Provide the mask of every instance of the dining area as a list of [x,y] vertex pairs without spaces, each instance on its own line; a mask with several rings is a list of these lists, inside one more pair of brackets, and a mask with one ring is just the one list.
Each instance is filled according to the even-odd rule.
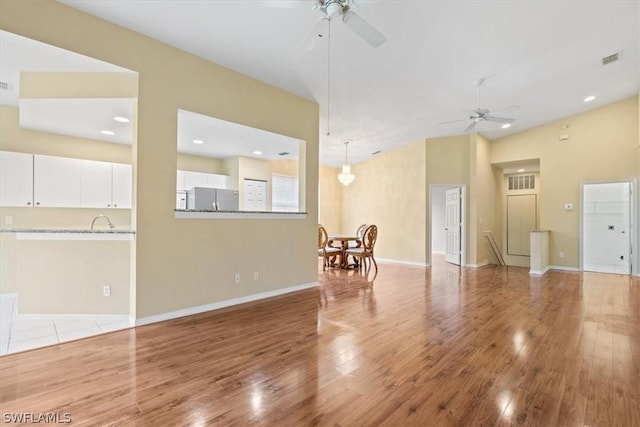
[[377,225],[363,223],[356,229],[355,233],[343,233],[329,234],[323,225],[318,224],[318,257],[322,259],[323,272],[328,268],[349,270],[350,269],[361,270],[367,272],[374,266],[376,273],[378,269],[374,254],[374,249],[378,234],[378,229]]

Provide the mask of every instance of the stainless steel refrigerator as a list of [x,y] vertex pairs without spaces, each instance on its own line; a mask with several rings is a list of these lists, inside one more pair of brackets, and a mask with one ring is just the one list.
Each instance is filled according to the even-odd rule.
[[194,210],[219,211],[239,211],[239,192],[236,190],[220,189],[204,187],[195,187],[187,192],[187,210]]

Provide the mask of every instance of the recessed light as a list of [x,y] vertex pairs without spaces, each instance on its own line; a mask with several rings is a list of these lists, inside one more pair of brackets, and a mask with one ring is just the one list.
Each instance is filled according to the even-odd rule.
[[592,96],[587,96],[584,100],[584,102],[590,102],[594,100],[595,98],[595,96],[591,95]]
[[525,169],[518,169],[517,172],[520,173],[525,172]]
[[263,154],[262,151],[257,150],[252,152],[254,153],[252,154],[257,155],[261,155]]
[[195,139],[194,138],[193,143],[198,144],[203,144],[204,142],[203,140],[199,139]]
[[127,118],[122,116],[115,116],[114,119],[115,121],[123,123],[128,123],[131,121]]
[[113,136],[115,133],[113,131],[107,130],[102,130],[101,133],[105,135]]
[[510,123],[506,123],[501,126],[503,128],[501,129],[506,129],[512,126],[511,125]]

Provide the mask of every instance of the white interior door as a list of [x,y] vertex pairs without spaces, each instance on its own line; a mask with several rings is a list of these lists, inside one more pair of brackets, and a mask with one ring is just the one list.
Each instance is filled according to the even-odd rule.
[[263,212],[267,210],[266,196],[267,190],[267,182],[258,180],[244,179],[244,206],[243,210],[250,211],[261,211]]
[[582,208],[583,230],[582,248],[583,252],[583,269],[587,271],[626,274],[630,274],[631,268],[630,256],[631,252],[631,182],[620,182],[618,183],[587,184],[583,185],[583,204]]
[[447,262],[460,265],[461,261],[461,188],[455,188],[446,191],[446,209],[445,220],[446,242],[446,251],[445,258]]

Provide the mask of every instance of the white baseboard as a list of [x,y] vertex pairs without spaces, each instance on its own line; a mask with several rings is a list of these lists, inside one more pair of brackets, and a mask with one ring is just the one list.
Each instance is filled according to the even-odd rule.
[[432,253],[441,255],[445,255],[446,253],[447,252],[441,251],[432,250]]
[[468,264],[464,267],[474,268],[477,268],[485,266],[489,264],[488,260],[484,260],[477,264]]
[[237,305],[268,298],[302,290],[317,287],[319,282],[314,282],[260,293],[213,303],[155,315],[139,318],[135,320],[135,326],[140,326],[192,315]]
[[128,314],[61,314],[57,313],[53,314],[45,313],[18,313],[16,315],[18,319],[39,320],[50,320],[54,321],[73,320],[92,320],[115,321],[120,321],[125,319],[129,321],[130,325],[133,325],[131,318]]
[[553,266],[549,266],[549,269],[553,270],[570,271],[578,272],[582,271],[580,268],[563,266],[559,266],[551,265]]
[[529,275],[534,276],[541,276],[543,275],[551,269],[551,266],[546,266],[544,269],[540,270],[530,270]]
[[429,267],[431,263],[425,263],[406,261],[389,259],[381,258],[376,258],[376,262],[386,263],[393,264],[399,264],[416,266],[425,267]]

